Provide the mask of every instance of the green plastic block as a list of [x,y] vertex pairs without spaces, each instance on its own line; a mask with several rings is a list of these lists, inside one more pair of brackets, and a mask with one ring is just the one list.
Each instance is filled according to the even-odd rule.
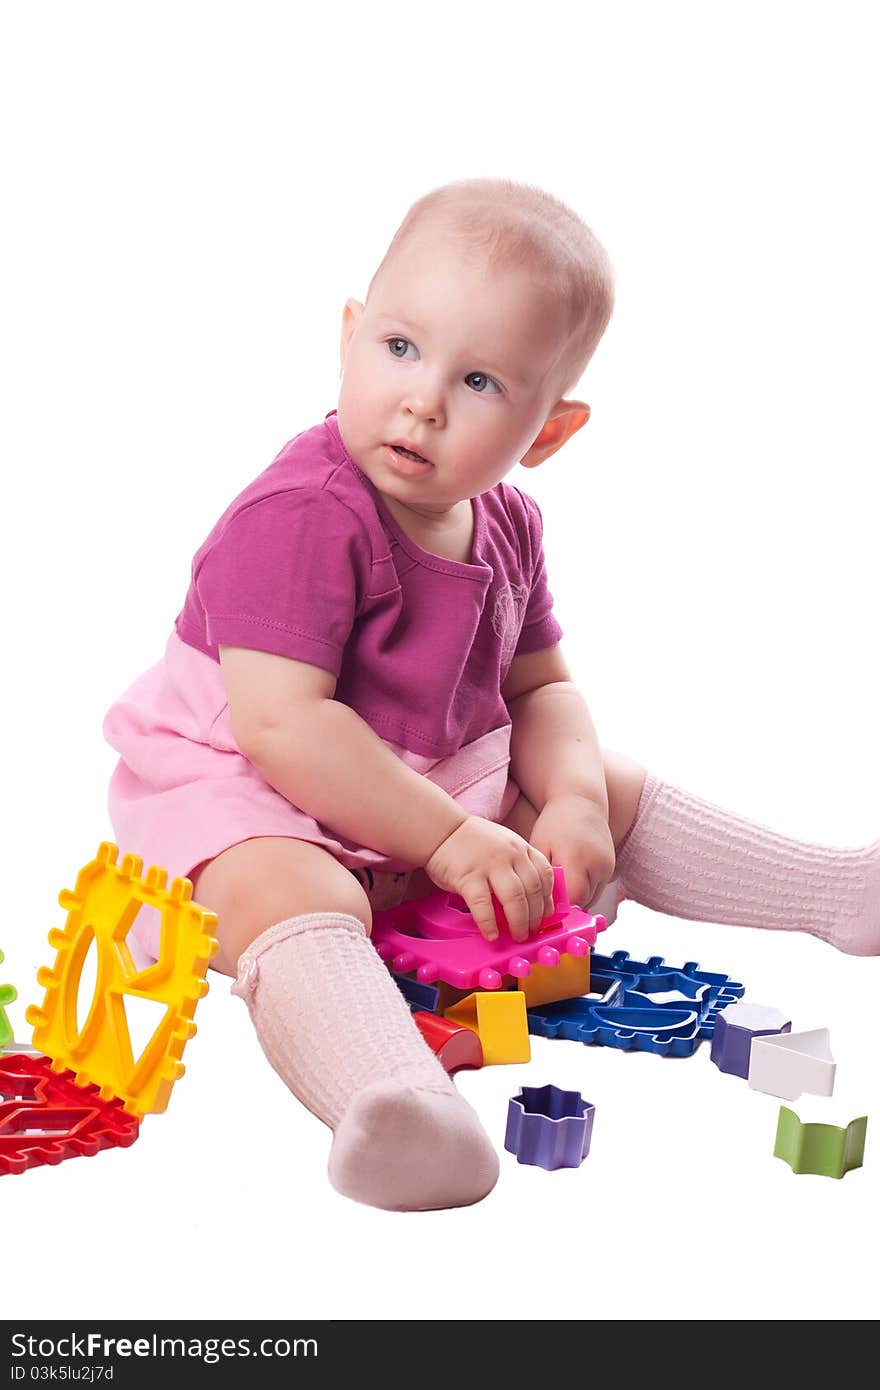
[[[13,1039],[13,1033],[4,1006],[14,1001],[17,997],[17,991],[10,985],[0,985],[0,1049]],[[4,959],[2,951],[0,951],[0,964]]]
[[774,1155],[787,1161],[794,1172],[815,1174],[841,1179],[849,1170],[862,1166],[864,1153],[867,1116],[856,1118],[845,1128],[823,1123],[802,1123],[796,1113],[785,1106],[780,1106],[774,1151]]

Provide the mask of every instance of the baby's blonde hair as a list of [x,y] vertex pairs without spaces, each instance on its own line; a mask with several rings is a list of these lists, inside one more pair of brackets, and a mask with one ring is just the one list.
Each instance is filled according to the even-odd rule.
[[369,285],[367,297],[382,270],[405,243],[427,223],[441,223],[465,250],[488,257],[489,264],[498,269],[527,268],[544,277],[568,308],[569,343],[561,358],[559,394],[564,395],[580,378],[609,322],[614,300],[613,271],[606,251],[590,229],[573,209],[538,186],[502,178],[475,178],[454,181],[430,191],[409,207]]

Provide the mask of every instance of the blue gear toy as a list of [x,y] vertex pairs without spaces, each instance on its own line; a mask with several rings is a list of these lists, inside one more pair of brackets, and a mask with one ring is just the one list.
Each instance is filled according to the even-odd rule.
[[[590,996],[528,1008],[528,1029],[533,1035],[579,1041],[589,1045],[613,1046],[625,1050],[645,1050],[672,1057],[691,1056],[702,1039],[712,1037],[718,1013],[744,995],[744,986],[725,975],[700,971],[697,962],[687,962],[681,967],[666,966],[662,957],[651,957],[646,963],[631,959],[626,951],[619,950],[609,957],[591,954],[591,987],[597,998]],[[651,996],[674,991],[685,998],[660,1002]]]

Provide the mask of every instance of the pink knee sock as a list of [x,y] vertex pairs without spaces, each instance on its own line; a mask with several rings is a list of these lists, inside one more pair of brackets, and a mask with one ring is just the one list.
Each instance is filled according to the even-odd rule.
[[647,775],[634,822],[617,853],[617,870],[626,896],[653,909],[689,919],[776,929],[808,931],[852,955],[880,955],[880,841],[858,849],[835,849],[797,841],[740,818]]
[[498,1158],[476,1115],[422,1039],[399,990],[367,938],[363,924],[351,914],[313,913],[291,918],[269,928],[240,956],[233,992],[245,999],[263,1051],[292,1092],[335,1133],[327,1171],[336,1189],[360,1202],[396,1211],[468,1205],[488,1194],[498,1176]]

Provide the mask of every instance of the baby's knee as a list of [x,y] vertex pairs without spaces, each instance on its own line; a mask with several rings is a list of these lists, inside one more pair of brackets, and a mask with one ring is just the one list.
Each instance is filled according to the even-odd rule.
[[306,842],[279,839],[247,841],[230,849],[203,868],[194,884],[194,898],[199,904],[217,913],[217,935],[221,947],[212,964],[215,969],[234,976],[239,957],[264,931],[284,920],[307,914],[347,914],[362,922],[368,935],[372,926],[372,912],[367,894],[354,875],[322,848]]

